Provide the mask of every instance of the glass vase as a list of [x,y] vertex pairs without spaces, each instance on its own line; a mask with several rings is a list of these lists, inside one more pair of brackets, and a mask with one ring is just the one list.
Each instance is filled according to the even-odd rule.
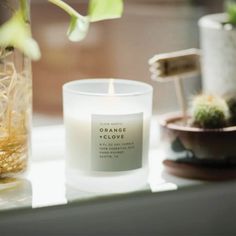
[[[25,172],[27,169],[30,150],[31,113],[32,87],[31,64],[29,57],[28,58],[10,45],[6,48],[0,47],[0,178],[12,177],[16,177]],[[10,1],[4,0],[0,5],[1,11],[0,18],[1,16],[0,22],[3,23],[18,7],[18,1]]]

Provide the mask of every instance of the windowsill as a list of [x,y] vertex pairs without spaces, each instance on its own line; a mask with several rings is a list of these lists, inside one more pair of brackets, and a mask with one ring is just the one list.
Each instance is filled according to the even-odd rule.
[[[161,209],[168,212],[168,204],[172,204],[178,199],[186,199],[186,206],[190,204],[196,204],[201,208],[210,201],[214,201],[217,197],[223,193],[228,196],[230,200],[225,202],[221,207],[226,208],[234,204],[235,193],[235,189],[236,182],[218,183],[213,183],[183,179],[172,176],[166,173],[162,165],[162,154],[157,148],[156,143],[158,139],[158,135],[154,132],[151,144],[150,157],[150,176],[149,181],[150,185],[136,192],[120,194],[101,194],[87,193],[65,186],[64,171],[64,135],[63,126],[50,126],[46,127],[33,128],[33,158],[30,171],[27,178],[20,180],[16,186],[12,188],[1,190],[0,209],[0,226],[7,226],[7,220],[11,214],[12,210],[14,211],[14,218],[17,222],[24,214],[27,220],[27,216],[34,212],[38,212],[44,206],[42,214],[50,215],[50,212],[60,209],[62,214],[70,212],[74,208],[78,209],[78,215],[81,208],[88,207],[92,215],[96,214],[96,209],[91,211],[91,206],[97,206],[99,210],[100,205],[107,204],[115,207],[121,203],[121,206],[133,207],[139,209],[139,202],[146,202],[143,206],[145,211],[151,207],[153,214],[158,213],[158,202],[162,201]],[[201,196],[198,201],[192,203],[197,195]],[[183,212],[190,210],[183,205]],[[229,213],[230,217],[234,218],[233,213]],[[155,130],[155,120],[152,129]],[[168,216],[164,212],[163,218]],[[103,210],[101,214],[107,214]],[[196,212],[196,216],[201,213]],[[224,198],[218,200],[224,201]],[[146,215],[151,213],[142,213]],[[4,188],[3,184],[0,188]],[[121,215],[124,213],[116,213]],[[180,219],[175,220],[180,222]],[[48,206],[54,206],[53,208]],[[56,219],[56,217],[50,219]]]

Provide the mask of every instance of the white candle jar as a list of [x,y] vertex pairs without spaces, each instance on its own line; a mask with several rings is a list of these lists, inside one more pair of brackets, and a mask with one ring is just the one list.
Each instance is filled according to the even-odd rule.
[[68,83],[63,86],[63,98],[64,120],[66,135],[66,175],[67,183],[82,190],[92,192],[120,192],[137,190],[147,184],[148,165],[149,135],[150,120],[152,112],[152,94],[153,90],[150,85],[140,82],[127,80],[113,79],[85,79],[87,80],[73,81]]

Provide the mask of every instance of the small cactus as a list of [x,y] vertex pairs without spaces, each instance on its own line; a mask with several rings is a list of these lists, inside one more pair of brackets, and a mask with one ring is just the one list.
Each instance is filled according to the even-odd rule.
[[236,125],[236,98],[234,97],[235,98],[231,98],[227,100],[228,108],[229,106],[230,120],[230,124],[232,125]]
[[193,99],[192,106],[192,112],[193,124],[199,127],[204,128],[220,128],[224,127],[227,123],[227,120],[229,116],[229,109],[227,104],[224,99],[220,97],[211,95],[198,95]]

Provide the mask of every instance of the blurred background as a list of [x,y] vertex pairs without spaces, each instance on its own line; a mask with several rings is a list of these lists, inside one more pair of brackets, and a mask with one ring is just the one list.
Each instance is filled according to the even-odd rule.
[[[62,85],[69,81],[87,78],[102,77],[109,77],[120,78],[143,81],[154,85],[154,114],[161,113],[178,109],[175,96],[174,88],[172,83],[159,83],[151,81],[148,63],[149,58],[156,54],[195,47],[199,49],[199,34],[197,22],[200,17],[206,14],[219,12],[223,12],[223,0],[125,0],[124,16],[120,19],[100,22],[92,24],[88,36],[84,41],[77,43],[69,42],[66,36],[66,32],[68,27],[68,17],[64,12],[43,0],[32,0],[32,23],[33,35],[38,41],[41,48],[43,57],[40,61],[33,63],[33,90],[34,96],[33,100],[34,118],[33,122],[35,126],[48,125],[62,122]],[[200,78],[194,78],[184,81],[186,93],[189,95],[198,93],[201,89]],[[87,1],[77,0],[67,0],[72,6],[82,13],[86,15]]]

